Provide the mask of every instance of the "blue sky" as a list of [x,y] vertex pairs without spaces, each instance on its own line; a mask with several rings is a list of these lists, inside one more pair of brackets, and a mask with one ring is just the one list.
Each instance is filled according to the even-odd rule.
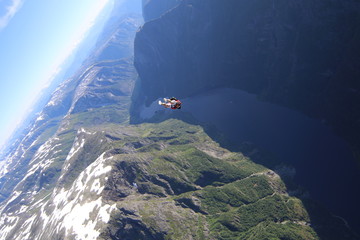
[[0,0],[0,108],[1,112],[0,125],[0,149],[4,142],[29,111],[40,92],[53,78],[60,69],[61,65],[76,48],[96,20],[100,12],[113,4],[113,0]]

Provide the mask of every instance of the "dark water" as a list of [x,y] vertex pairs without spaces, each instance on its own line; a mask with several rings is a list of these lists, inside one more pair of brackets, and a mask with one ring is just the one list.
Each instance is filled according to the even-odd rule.
[[[360,223],[359,219],[360,213],[360,170],[357,166],[350,150],[346,142],[334,134],[331,129],[320,120],[310,118],[294,110],[257,100],[256,96],[242,91],[231,89],[219,89],[187,99],[181,99],[183,103],[182,112],[189,112],[200,121],[214,124],[233,144],[245,142],[251,142],[257,146],[272,153],[283,162],[291,164],[296,170],[295,182],[306,188],[313,199],[317,200],[335,214],[345,219],[356,229],[360,229]],[[157,110],[169,115],[173,110],[165,109],[155,101],[151,106],[142,110],[141,118],[151,118]]]
[[183,111],[191,112],[198,120],[212,123],[225,134],[228,139],[235,143],[240,143],[244,141],[249,141],[260,147],[273,153],[281,160],[294,166],[296,170],[295,182],[303,186],[309,191],[312,198],[318,200],[335,214],[344,218],[354,227],[360,226],[358,218],[360,213],[359,206],[360,200],[359,175],[360,171],[356,165],[351,152],[345,141],[335,135],[330,128],[318,120],[312,119],[293,110],[257,100],[255,96],[242,91],[230,89],[221,89],[198,96],[182,100],[183,104]]

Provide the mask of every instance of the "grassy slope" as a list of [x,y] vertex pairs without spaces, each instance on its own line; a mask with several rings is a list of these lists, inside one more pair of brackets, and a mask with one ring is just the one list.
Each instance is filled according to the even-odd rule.
[[[119,232],[126,232],[125,227],[119,222],[128,222],[135,219],[141,222],[141,227],[133,225],[139,232],[147,230],[147,237],[152,236],[156,239],[307,239],[318,239],[316,232],[307,224],[311,221],[302,203],[299,199],[287,195],[285,185],[281,180],[278,175],[260,165],[254,163],[240,153],[234,153],[222,148],[209,137],[200,126],[192,125],[176,119],[170,119],[156,124],[145,123],[137,125],[114,125],[105,127],[108,136],[112,139],[111,148],[116,149],[114,164],[119,167],[111,175],[117,175],[126,180],[131,193],[123,193],[123,197],[109,196],[111,200],[118,201],[118,209],[126,209],[123,213],[117,216],[110,222],[110,229],[115,229]],[[120,236],[109,232],[104,232],[103,237],[110,235],[115,239]],[[134,183],[138,185],[137,189],[130,186]],[[133,212],[132,216],[128,217],[127,211]],[[138,235],[135,239],[146,239]]]

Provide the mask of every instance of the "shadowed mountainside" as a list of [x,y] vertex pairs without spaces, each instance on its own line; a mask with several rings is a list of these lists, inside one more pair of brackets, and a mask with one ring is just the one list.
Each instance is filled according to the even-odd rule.
[[[186,104],[198,106],[205,115],[199,118],[215,123],[222,114],[213,112],[211,104],[198,105],[193,100],[200,96],[208,96],[217,89],[232,89],[243,90],[256,95],[258,99],[296,110],[309,116],[328,126],[339,136],[347,141],[354,156],[358,156],[360,139],[358,133],[360,129],[359,80],[359,60],[360,54],[358,46],[359,34],[359,2],[351,0],[341,1],[256,1],[184,0],[174,8],[168,8],[151,21],[146,22],[137,35],[135,41],[135,65],[140,77],[133,101],[138,108],[133,108],[133,121],[144,121],[141,116],[142,110],[152,106],[151,103],[163,96],[175,96],[185,101],[182,111],[186,111]],[[319,143],[310,138],[302,141],[313,142],[313,157],[298,163],[301,168],[309,167],[309,171],[325,172],[326,178],[307,178],[306,170],[298,179],[313,181],[329,184],[321,197],[331,199],[334,192],[330,183],[335,182],[337,190],[343,188],[349,190],[346,195],[340,194],[336,208],[340,215],[344,215],[355,226],[359,226],[357,201],[358,197],[357,190],[351,191],[352,186],[360,183],[359,170],[349,152],[345,154],[328,144],[324,136]],[[235,127],[218,125],[218,128],[237,134],[236,121],[241,123],[245,117],[234,103],[238,99],[230,99],[223,108],[233,109],[227,117]],[[315,148],[327,146],[337,153],[329,159]],[[239,136],[238,140],[231,138],[231,145],[239,150],[244,141],[244,136]],[[261,142],[273,142],[279,144],[284,139],[268,137],[264,132]],[[301,143],[295,136],[289,136],[286,142]],[[272,128],[266,114],[261,121]],[[259,132],[255,124],[249,126],[248,131]],[[270,147],[269,151],[276,151],[280,155],[288,149],[278,151]],[[165,8],[153,5],[154,12]],[[342,173],[346,181],[339,183],[335,179],[342,178]],[[269,167],[273,167],[272,163],[261,162]],[[189,111],[197,112],[193,107],[189,107]],[[293,164],[291,158],[284,161]],[[351,173],[348,178],[346,167]],[[309,132],[310,128],[299,131]],[[259,118],[252,121],[259,122]]]
[[[140,75],[142,88],[147,90],[140,94],[145,97],[147,106],[159,96],[165,96],[169,93],[184,98],[209,89],[224,87],[237,88],[256,94],[262,99],[299,110],[312,117],[322,119],[330,124],[336,132],[348,141],[357,156],[360,148],[360,140],[357,134],[360,130],[359,115],[360,88],[358,79],[360,78],[360,54],[358,45],[360,33],[358,25],[360,18],[360,5],[358,1],[351,0],[339,1],[254,1],[184,0],[177,6],[154,20],[147,22],[137,36],[135,42],[135,64]],[[155,1],[152,1],[155,9],[148,13],[159,11],[166,6],[155,6]]]

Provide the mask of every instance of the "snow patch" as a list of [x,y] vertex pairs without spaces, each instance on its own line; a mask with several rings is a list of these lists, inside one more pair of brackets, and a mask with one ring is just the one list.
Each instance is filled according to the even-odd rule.
[[14,216],[10,216],[3,214],[5,215],[1,215],[0,222],[0,239],[6,239],[7,235],[11,232],[13,228],[17,223],[19,219],[19,217]]
[[85,138],[81,139],[81,141],[80,143],[78,137],[76,137],[75,141],[71,149],[66,158],[65,163],[66,163],[64,167],[64,171],[66,171],[68,170],[70,166],[70,162],[69,161],[79,150],[83,148],[85,143]]
[[20,196],[21,192],[20,191],[16,191],[12,193],[14,194],[11,195],[11,197],[7,202],[7,204],[11,203],[13,201],[18,197]]
[[75,146],[73,146],[68,155],[66,159],[66,161],[67,161],[73,157],[82,147],[83,149],[83,147],[85,143],[85,139],[81,139],[81,143],[80,144],[78,140],[77,142],[77,138],[74,145]]
[[55,106],[56,105],[54,100],[50,100],[52,101],[49,101],[47,105],[46,104],[47,107],[51,106]]
[[6,161],[0,161],[0,178],[6,174],[7,172],[8,174],[8,168],[6,167],[10,164]]
[[83,204],[78,204],[73,207],[71,212],[64,217],[64,226],[66,229],[68,236],[74,233],[77,235],[76,239],[96,239],[100,233],[94,229],[97,222],[93,220],[90,220],[90,214],[94,212],[96,209],[100,209],[102,204],[102,199],[100,198],[95,201],[90,202]]
[[42,228],[44,232],[46,226],[47,226],[48,223],[50,218],[47,214],[45,210],[45,206],[44,204],[41,208],[41,212],[40,216],[42,220]]
[[77,132],[79,133],[83,133],[87,134],[92,135],[96,134],[96,132],[93,132],[87,131],[83,128],[82,128]]
[[16,215],[17,215],[24,212],[28,209],[28,206],[22,205],[20,209],[17,211]]
[[91,187],[91,191],[96,193],[99,194],[101,193],[104,188],[104,186],[101,187],[101,184],[99,179],[96,179],[93,183]]
[[57,144],[53,146],[52,145],[55,139],[50,139],[42,145],[41,145],[35,154],[31,162],[30,163],[34,162],[36,159],[43,158],[48,154],[54,150],[56,148],[60,146],[61,146],[61,144]]
[[44,116],[44,115],[42,112],[40,115],[36,120],[36,121],[40,121],[45,119]]
[[105,223],[109,222],[112,211],[116,209],[116,204],[111,205],[104,203],[102,198],[100,195],[104,188],[105,180],[105,175],[112,170],[111,166],[106,165],[106,161],[111,159],[113,157],[104,158],[105,153],[103,153],[79,175],[72,185],[70,189],[67,190],[63,188],[55,190],[53,194],[53,200],[54,210],[49,217],[42,208],[42,212],[44,223],[44,228],[49,229],[54,229],[54,232],[59,233],[63,230],[65,231],[65,237],[75,235],[75,239],[96,239],[99,235],[101,231],[101,224],[99,222]]
[[100,208],[98,216],[98,220],[103,222],[105,223],[109,222],[112,211],[116,209],[116,204],[112,204],[114,205],[109,206],[111,205],[104,206],[101,208]]
[[31,227],[36,218],[36,215],[33,215],[32,217],[25,221],[21,228],[22,229],[21,234],[16,238],[19,239],[30,239],[31,229]]
[[44,170],[48,168],[54,161],[57,158],[53,158],[49,159],[46,159],[46,160],[34,165],[33,165],[24,178],[24,180],[35,173],[36,171],[40,170]]

